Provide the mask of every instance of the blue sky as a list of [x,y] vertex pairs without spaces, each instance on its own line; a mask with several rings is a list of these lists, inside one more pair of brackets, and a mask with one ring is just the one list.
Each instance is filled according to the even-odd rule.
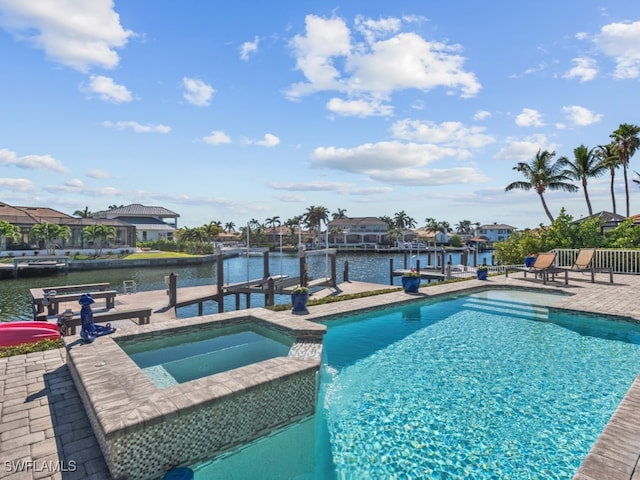
[[[180,214],[179,226],[196,227],[214,220],[238,225],[277,216],[284,221],[314,206],[345,210],[348,216],[391,216],[403,210],[422,227],[427,217],[450,222],[506,223],[521,228],[549,223],[535,192],[503,191],[506,184],[523,179],[512,167],[521,161],[529,162],[541,148],[572,158],[574,147],[609,143],[609,135],[622,123],[640,124],[638,105],[640,81],[640,4],[637,0],[562,2],[469,1],[257,2],[58,0],[0,0],[0,201],[20,206],[48,206],[69,214],[86,206],[92,211],[133,203],[165,207]],[[563,205],[574,218],[588,215],[582,191],[576,193],[548,192],[545,196],[554,217]],[[608,174],[588,184],[594,211],[612,210]],[[631,214],[640,213],[640,188],[631,184]],[[616,185],[618,212],[625,213],[621,172]],[[631,159],[630,176],[640,168],[640,153]]]

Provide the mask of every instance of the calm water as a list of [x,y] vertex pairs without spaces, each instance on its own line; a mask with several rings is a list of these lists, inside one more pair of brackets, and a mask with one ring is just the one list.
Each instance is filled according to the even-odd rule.
[[196,478],[317,479],[342,478],[346,479],[397,478],[430,479],[570,479],[640,370],[640,328],[633,324],[547,311],[545,307],[558,299],[553,295],[516,292],[492,291],[440,302],[431,301],[327,322],[326,357],[316,416],[196,468]]
[[[67,275],[61,274],[51,276],[0,280],[0,321],[23,320],[31,320],[33,316],[31,306],[30,288],[103,282],[110,282],[113,288],[122,291],[122,281],[131,279],[136,280],[138,291],[161,290],[167,289],[163,279],[172,272],[178,274],[178,287],[197,286],[215,284],[217,280],[217,268],[215,263],[205,265],[182,267],[171,266],[139,269],[117,269],[82,272],[72,272]],[[345,260],[349,265],[349,280],[386,284],[390,283],[389,267],[390,259],[394,259],[394,268],[404,268],[404,256],[379,254],[338,254],[337,263],[338,282],[342,282]],[[231,283],[244,281],[263,277],[263,256],[250,256],[248,262],[246,257],[229,258],[224,261],[224,272],[225,282]],[[272,275],[280,275],[299,276],[299,258],[295,255],[271,253],[269,270]],[[321,278],[330,275],[329,264],[324,255],[308,257],[309,274],[314,278]],[[419,255],[407,255],[408,267],[415,266],[418,259],[422,267],[428,265],[427,255],[423,252]],[[179,308],[178,317],[185,318],[197,315],[197,306]],[[218,309],[216,302],[206,302],[204,314],[217,313]],[[251,306],[259,306],[264,304],[264,295],[252,295]],[[225,299],[225,310],[235,310],[235,298],[231,295]],[[276,303],[290,303],[290,296],[276,296]],[[485,259],[490,263],[490,253],[479,254],[479,264]],[[454,265],[460,263],[460,254],[452,254],[451,261]],[[245,309],[244,296],[241,296],[241,307]],[[399,286],[401,280],[397,278],[393,281]]]

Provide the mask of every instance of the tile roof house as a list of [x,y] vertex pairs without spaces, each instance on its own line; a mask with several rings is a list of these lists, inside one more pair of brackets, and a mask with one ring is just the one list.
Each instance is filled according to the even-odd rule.
[[354,245],[371,243],[378,244],[386,242],[389,228],[387,223],[375,217],[357,217],[355,218],[342,218],[333,220],[328,223],[328,227],[330,238],[330,243],[350,245]]
[[63,226],[68,226],[71,230],[71,237],[67,240],[59,239],[60,248],[91,248],[90,242],[82,237],[83,228],[90,225],[102,224],[114,227],[116,231],[115,246],[135,246],[136,240],[135,227],[116,219],[102,219],[98,221],[92,218],[82,218],[74,217],[47,207],[13,206],[0,201],[0,221],[5,221],[22,229],[22,239],[18,242],[0,238],[6,248],[29,248],[29,246],[37,248],[44,248],[44,245],[34,245],[33,240],[29,238],[29,231],[34,225],[42,223],[50,223]]
[[136,227],[137,235],[139,241],[165,240],[174,240],[175,233],[178,229],[177,224],[178,214],[165,208],[156,206],[145,206],[138,203],[93,213],[93,219],[108,219],[112,220],[116,219]]

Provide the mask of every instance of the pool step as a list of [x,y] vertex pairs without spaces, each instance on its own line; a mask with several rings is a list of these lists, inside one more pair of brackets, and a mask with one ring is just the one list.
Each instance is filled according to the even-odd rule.
[[533,305],[510,301],[505,301],[493,299],[479,298],[470,297],[463,304],[464,308],[500,315],[508,315],[515,316],[519,318],[528,319],[538,321],[547,321],[549,316],[549,312],[547,307]]

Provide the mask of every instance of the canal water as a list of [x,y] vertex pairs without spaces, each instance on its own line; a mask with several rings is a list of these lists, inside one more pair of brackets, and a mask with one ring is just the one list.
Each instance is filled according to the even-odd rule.
[[[172,273],[176,273],[178,288],[194,286],[215,285],[217,281],[217,267],[215,263],[183,267],[176,266],[112,269],[63,273],[47,276],[0,280],[0,321],[31,320],[33,316],[29,289],[33,288],[103,282],[109,282],[112,288],[122,292],[123,281],[132,279],[136,282],[138,291],[166,290],[165,277]],[[406,268],[413,268],[419,263],[421,268],[438,264],[433,254],[429,258],[425,252],[405,254],[355,253],[338,253],[336,267],[338,284],[344,280],[345,263],[348,263],[349,280],[391,285],[390,264],[393,259],[393,269]],[[263,277],[263,258],[261,254],[254,256],[233,257],[224,260],[224,283],[236,283]],[[269,256],[269,270],[271,275],[299,276],[299,258],[294,254],[271,252]],[[319,254],[307,256],[308,271],[311,279],[330,277],[330,260],[328,256]],[[178,309],[178,318],[186,318],[197,315],[197,305]],[[461,253],[446,253],[445,262],[457,265],[461,263]],[[204,314],[218,313],[217,304],[212,301],[204,304]],[[254,294],[250,300],[252,307],[264,305],[264,295]],[[491,264],[491,252],[478,253],[478,265],[484,262]],[[235,310],[235,298],[229,295],[225,299],[225,311]],[[276,295],[275,304],[290,304],[290,295]],[[400,278],[393,278],[393,285],[401,286]],[[240,308],[246,308],[243,294]]]

